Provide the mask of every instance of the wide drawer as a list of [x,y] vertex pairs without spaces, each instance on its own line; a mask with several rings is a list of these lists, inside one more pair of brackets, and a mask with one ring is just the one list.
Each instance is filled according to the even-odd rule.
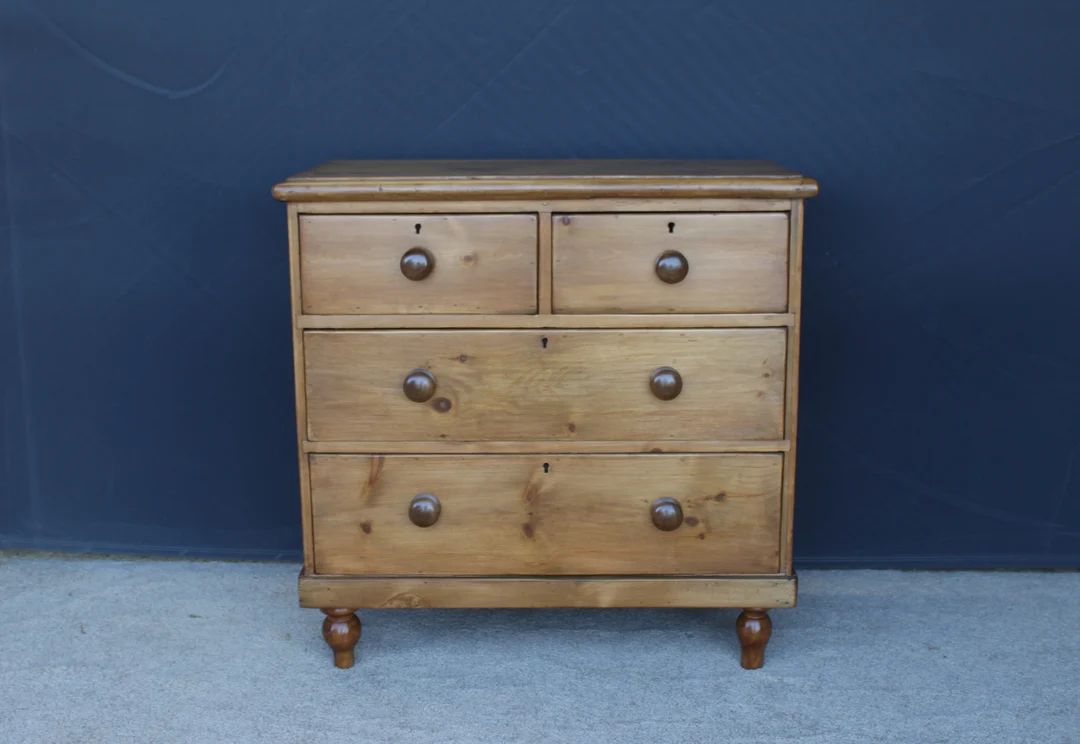
[[[786,329],[762,329],[513,331],[312,331],[304,333],[308,434],[311,441],[496,441],[775,440],[783,434]],[[663,400],[674,391],[672,369],[681,380],[681,393]],[[405,395],[407,377],[414,397],[426,399],[418,403]]]
[[304,314],[402,314],[411,313],[502,314],[535,313],[537,309],[537,227],[535,215],[513,214],[501,215],[303,215],[299,217],[301,302]]
[[[320,574],[387,574],[476,575],[527,574],[560,575],[597,574],[736,574],[777,572],[782,454],[721,454],[713,455],[414,456],[310,455],[315,567]],[[417,496],[430,508],[417,513],[430,521],[437,501],[437,519],[427,527],[415,525],[409,511]],[[661,510],[663,530],[654,523],[654,505],[661,499],[669,500]],[[675,527],[674,504],[681,510],[681,522]]]
[[737,213],[624,214],[553,214],[553,306],[558,313],[727,313],[782,312],[787,310],[789,226],[786,213]]

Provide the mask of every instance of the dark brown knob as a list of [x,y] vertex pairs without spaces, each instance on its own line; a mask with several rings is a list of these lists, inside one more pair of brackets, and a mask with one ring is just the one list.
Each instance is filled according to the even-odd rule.
[[416,369],[409,373],[403,381],[403,392],[409,400],[420,403],[426,402],[434,396],[436,388],[436,380],[431,373],[423,369]]
[[665,252],[657,259],[655,269],[658,276],[661,280],[667,283],[672,284],[680,282],[685,278],[689,270],[689,265],[685,256],[678,251],[670,250]]
[[652,520],[657,529],[664,531],[672,531],[678,528],[683,522],[683,513],[681,505],[677,499],[670,497],[657,498],[652,504],[651,509]]
[[418,527],[430,527],[438,521],[441,510],[441,503],[433,493],[422,493],[413,498],[409,506],[409,520]]
[[435,260],[431,253],[424,248],[414,247],[403,254],[400,263],[401,272],[407,278],[414,281],[419,281],[427,277],[434,270]]
[[650,388],[653,394],[661,400],[672,400],[680,394],[683,386],[681,375],[674,368],[668,367],[661,367],[654,371],[650,379]]

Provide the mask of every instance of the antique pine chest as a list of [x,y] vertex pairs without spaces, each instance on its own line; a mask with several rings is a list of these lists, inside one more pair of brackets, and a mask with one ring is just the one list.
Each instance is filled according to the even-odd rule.
[[772,626],[766,610],[796,604],[792,557],[803,200],[818,192],[815,181],[766,162],[688,161],[334,161],[277,184],[273,195],[287,202],[304,561],[299,583],[300,603],[324,611],[323,633],[338,667],[351,667],[360,629],[357,608],[418,607],[741,607],[736,625],[744,668],[760,668]]

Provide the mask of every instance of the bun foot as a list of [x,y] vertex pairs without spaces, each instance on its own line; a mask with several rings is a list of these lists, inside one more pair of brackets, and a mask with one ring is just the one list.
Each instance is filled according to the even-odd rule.
[[354,665],[354,648],[359,640],[361,633],[361,622],[352,609],[325,608],[321,611],[327,615],[323,622],[322,631],[324,639],[333,651],[334,655],[334,663],[337,668],[345,669],[350,668]]
[[772,632],[772,623],[765,609],[744,609],[738,617],[736,623],[736,630],[741,646],[741,666],[745,669],[758,669],[763,666],[765,649]]

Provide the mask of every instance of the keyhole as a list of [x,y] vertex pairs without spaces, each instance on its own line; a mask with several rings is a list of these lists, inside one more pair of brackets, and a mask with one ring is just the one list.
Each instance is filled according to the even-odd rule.
[[550,465],[550,464],[546,462],[544,463],[543,464],[543,470],[545,474],[549,473]]
[[669,234],[674,232],[675,226],[675,222],[669,222],[667,226],[668,226],[668,228]]
[[421,230],[422,227],[420,223],[418,223],[414,225],[415,232],[418,236],[420,234]]
[[542,336],[541,341],[542,348],[546,349],[548,346],[548,341],[549,341],[548,337],[543,337]]

